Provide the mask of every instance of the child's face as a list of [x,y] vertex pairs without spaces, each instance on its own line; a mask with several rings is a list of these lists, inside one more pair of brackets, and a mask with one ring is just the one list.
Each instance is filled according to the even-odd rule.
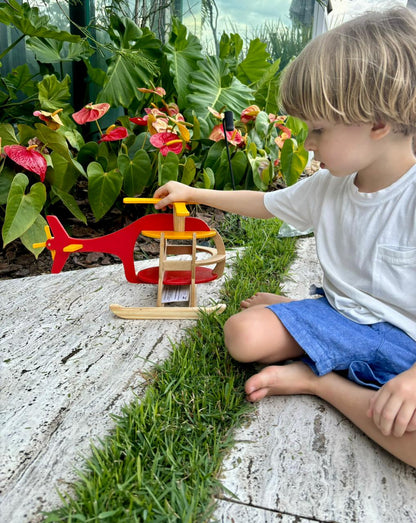
[[327,169],[335,176],[346,176],[363,169],[368,165],[372,158],[372,152],[373,141],[371,137],[372,124],[363,124],[349,125],[338,123],[335,124],[323,121],[307,121],[309,132],[308,136],[305,142],[305,148],[310,151],[313,151],[315,159],[320,162],[321,168]]

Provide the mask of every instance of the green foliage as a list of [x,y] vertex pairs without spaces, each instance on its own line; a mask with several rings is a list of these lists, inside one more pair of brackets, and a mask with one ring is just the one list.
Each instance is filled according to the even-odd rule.
[[[307,162],[307,154],[303,147],[307,128],[299,121],[279,115],[277,105],[279,60],[272,61],[264,43],[257,38],[251,42],[245,58],[241,61],[242,39],[238,34],[222,35],[218,56],[203,56],[199,40],[175,19],[167,42],[164,46],[149,29],[137,27],[129,18],[111,15],[107,30],[110,42],[101,49],[84,27],[85,37],[74,36],[53,27],[46,16],[14,1],[0,5],[0,21],[18,28],[34,53],[43,73],[36,82],[24,63],[0,80],[0,137],[2,146],[35,147],[46,160],[46,176],[40,178],[27,166],[16,165],[5,153],[0,158],[0,198],[3,246],[19,237],[36,256],[42,251],[31,246],[30,239],[38,230],[37,244],[43,240],[44,217],[54,205],[64,206],[76,219],[86,223],[87,219],[78,205],[76,194],[78,186],[88,184],[88,204],[97,222],[116,205],[121,206],[124,196],[152,195],[157,186],[171,179],[204,188],[232,189],[232,183],[221,114],[225,110],[233,112],[237,130],[226,133],[236,188],[268,190],[279,177],[287,184],[295,183]],[[71,105],[71,78],[62,73],[62,64],[73,61],[84,61],[90,78],[100,89],[96,102],[108,104],[114,109],[113,125],[103,130],[98,122],[79,126],[72,117],[74,110]],[[99,52],[104,54],[107,62],[104,70],[93,67],[91,60]],[[114,126],[122,129],[124,134],[112,136]]]

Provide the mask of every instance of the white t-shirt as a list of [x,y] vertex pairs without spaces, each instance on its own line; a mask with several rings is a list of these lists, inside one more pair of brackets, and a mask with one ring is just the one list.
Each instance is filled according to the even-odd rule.
[[264,203],[269,212],[301,230],[314,229],[318,257],[323,270],[323,286],[327,298],[333,307],[345,316],[360,324],[369,324],[385,321],[395,325],[416,340],[416,165],[392,185],[374,193],[361,193],[354,184],[355,174],[340,178],[332,176],[328,170],[322,170],[288,188],[265,194]]

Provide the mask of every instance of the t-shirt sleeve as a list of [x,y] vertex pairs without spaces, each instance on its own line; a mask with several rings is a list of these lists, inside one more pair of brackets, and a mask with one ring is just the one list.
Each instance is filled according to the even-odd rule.
[[314,227],[317,216],[320,212],[326,177],[331,175],[326,171],[321,170],[310,177],[304,179],[289,187],[264,194],[264,204],[266,208],[270,213],[293,226],[299,230],[306,230]]

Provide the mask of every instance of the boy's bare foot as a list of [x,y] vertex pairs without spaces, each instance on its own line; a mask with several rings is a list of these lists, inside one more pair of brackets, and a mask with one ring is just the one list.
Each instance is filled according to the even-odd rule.
[[266,367],[259,372],[248,379],[245,385],[245,389],[248,401],[252,402],[256,402],[267,396],[278,395],[314,394],[314,382],[318,378],[307,365],[299,361],[285,365],[273,365]]
[[258,292],[251,297],[241,302],[241,308],[249,308],[256,305],[264,305],[264,306],[276,304],[277,303],[288,302],[292,301],[292,299],[282,296],[271,293],[262,292]]

